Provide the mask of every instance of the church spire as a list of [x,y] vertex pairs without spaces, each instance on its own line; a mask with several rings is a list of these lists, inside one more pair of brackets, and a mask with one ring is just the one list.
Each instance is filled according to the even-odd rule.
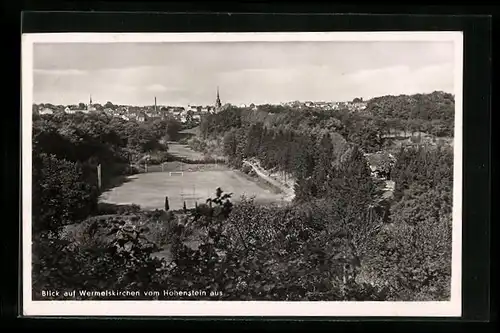
[[219,93],[219,86],[217,86],[217,94],[215,106],[217,110],[218,109],[221,107],[221,103]]
[[90,93],[89,100],[89,104],[87,106],[87,111],[90,111],[92,108],[92,98]]

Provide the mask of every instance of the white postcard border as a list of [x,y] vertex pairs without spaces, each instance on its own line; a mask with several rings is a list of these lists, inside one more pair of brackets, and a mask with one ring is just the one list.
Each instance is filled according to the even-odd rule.
[[[463,34],[459,31],[428,31],[424,32],[330,32],[268,33],[68,33],[22,34],[22,206],[23,230],[22,247],[23,315],[30,316],[228,316],[365,316],[456,317],[461,316],[461,305],[462,209],[462,113],[463,47]],[[453,41],[455,46],[455,92],[454,172],[451,299],[447,302],[296,302],[233,301],[32,301],[31,265],[32,261],[31,243],[31,225],[32,127],[33,73],[33,43],[58,43],[169,42],[249,42],[251,41],[280,42],[309,41],[313,42],[330,41]]]

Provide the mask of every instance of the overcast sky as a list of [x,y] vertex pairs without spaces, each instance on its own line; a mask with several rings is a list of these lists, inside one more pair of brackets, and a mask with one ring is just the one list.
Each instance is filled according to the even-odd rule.
[[390,94],[394,95],[432,92],[438,90],[454,93],[453,78],[454,55],[452,42],[262,42],[171,43],[95,43],[35,44],[33,53],[34,63],[34,103],[73,104],[87,102],[91,93],[94,102],[104,104],[107,100],[117,104],[142,105],[152,105],[156,96],[159,105],[214,104],[218,85],[222,103],[276,103],[296,100],[327,101],[351,100],[356,97],[368,98]]

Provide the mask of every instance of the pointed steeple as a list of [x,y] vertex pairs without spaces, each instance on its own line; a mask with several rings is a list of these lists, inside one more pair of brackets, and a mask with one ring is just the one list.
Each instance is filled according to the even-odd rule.
[[92,108],[92,98],[90,93],[89,100],[89,104],[87,106],[87,111],[90,111]]
[[219,109],[221,107],[221,103],[219,93],[219,86],[217,86],[217,95],[215,105],[216,109]]

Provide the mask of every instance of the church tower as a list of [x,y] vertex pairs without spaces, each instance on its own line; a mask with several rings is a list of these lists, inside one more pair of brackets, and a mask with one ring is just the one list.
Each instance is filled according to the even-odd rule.
[[216,110],[219,110],[221,107],[221,103],[219,93],[219,87],[217,87],[217,95],[215,105]]
[[93,105],[92,102],[93,104],[92,98],[90,93],[89,102],[89,103],[87,107],[87,112],[94,111],[96,111],[96,109]]

